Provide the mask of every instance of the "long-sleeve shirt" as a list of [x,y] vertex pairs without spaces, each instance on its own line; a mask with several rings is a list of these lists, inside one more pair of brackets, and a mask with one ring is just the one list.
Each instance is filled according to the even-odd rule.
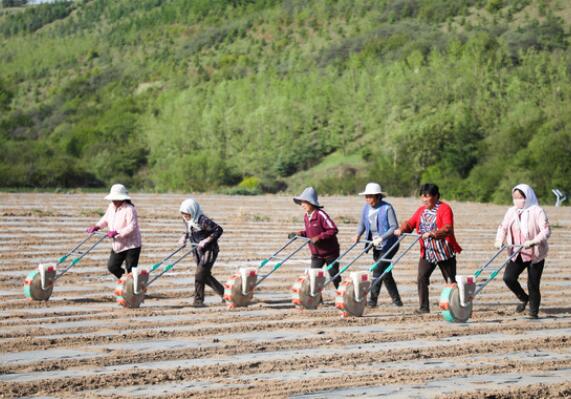
[[223,233],[222,227],[212,220],[205,215],[201,215],[198,219],[197,226],[188,225],[187,237],[194,243],[198,243],[204,239],[208,238],[209,240],[208,244],[206,245],[206,249],[218,249],[218,240]]
[[[551,236],[551,231],[548,219],[543,209],[539,206],[534,206],[526,210],[527,229],[522,228],[521,214],[518,214],[518,210],[514,207],[509,208],[498,228],[496,237],[496,241],[503,243],[504,241],[511,245],[523,245],[526,241],[530,241],[535,245],[526,249],[522,249],[520,253],[524,262],[530,261],[533,263],[537,263],[546,258],[548,251],[548,246],[547,239]],[[510,249],[510,253],[513,253],[513,249]]]
[[104,215],[96,224],[99,228],[103,228],[107,227],[109,231],[114,230],[119,234],[113,238],[112,247],[114,252],[118,253],[130,249],[141,247],[142,243],[141,235],[138,223],[137,213],[135,207],[127,202],[123,202],[121,206],[116,208],[114,204],[110,203]]
[[365,232],[365,239],[371,240],[377,237],[382,237],[382,245],[378,250],[384,251],[390,248],[397,239],[394,235],[394,231],[399,227],[394,209],[391,204],[384,201],[381,201],[376,208],[372,208],[369,204],[365,204],[362,209],[361,216],[357,229],[357,235],[360,236]]
[[320,257],[339,256],[340,248],[337,237],[338,229],[333,221],[326,212],[320,209],[316,209],[310,214],[305,214],[304,219],[305,229],[298,232],[298,235],[309,238],[318,237],[320,240],[315,243],[309,243],[309,248],[311,253]]
[[[445,240],[450,248],[455,254],[459,254],[462,250],[455,237],[454,232],[453,212],[450,206],[444,202],[440,201],[436,214],[435,224],[437,229],[433,231],[435,240]],[[407,233],[411,232],[416,229],[418,234],[422,234],[421,229],[421,218],[426,209],[426,206],[420,206],[410,219],[403,223],[400,228],[402,232]],[[421,257],[425,258],[425,245],[424,240],[420,240],[420,253]]]

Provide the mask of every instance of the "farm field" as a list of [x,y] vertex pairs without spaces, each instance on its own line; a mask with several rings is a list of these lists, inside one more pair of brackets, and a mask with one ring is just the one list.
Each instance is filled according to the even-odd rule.
[[[306,248],[260,285],[249,308],[228,309],[208,287],[205,308],[192,308],[194,262],[188,257],[149,288],[145,301],[139,309],[123,309],[114,300],[115,280],[105,267],[111,244],[104,242],[59,280],[48,303],[24,300],[22,287],[25,276],[43,262],[55,261],[85,236],[85,228],[96,221],[108,205],[104,194],[0,193],[0,397],[78,398],[117,397],[275,398],[288,397],[330,398],[341,397],[417,397],[474,398],[489,395],[496,397],[571,397],[571,215],[570,209],[544,206],[553,228],[542,284],[542,304],[538,321],[513,313],[517,300],[498,277],[475,299],[473,318],[466,324],[452,324],[442,320],[437,303],[444,283],[438,270],[433,273],[430,290],[431,314],[419,316],[413,313],[418,306],[416,286],[417,248],[407,255],[393,272],[405,305],[401,308],[394,307],[383,286],[378,307],[366,310],[364,317],[342,318],[334,305],[335,290],[330,285],[324,293],[324,304],[316,310],[297,310],[291,303],[290,287],[310,262]],[[212,273],[223,283],[238,267],[254,266],[286,242],[288,232],[303,226],[303,211],[287,196],[239,197],[203,194],[195,196],[206,214],[224,227],[220,255]],[[144,241],[139,265],[150,266],[173,250],[184,227],[177,209],[185,195],[133,193]],[[458,257],[458,274],[470,274],[494,253],[495,230],[508,207],[485,204],[451,202],[455,215],[455,232],[464,251]],[[363,201],[359,196],[319,198],[338,226],[342,250],[350,245]],[[402,222],[421,204],[416,198],[389,198]],[[363,271],[373,263],[368,254],[350,269]],[[525,289],[526,275],[520,277]]]

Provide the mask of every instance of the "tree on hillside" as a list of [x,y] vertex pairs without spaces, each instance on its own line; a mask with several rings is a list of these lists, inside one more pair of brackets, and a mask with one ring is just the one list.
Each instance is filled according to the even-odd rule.
[[29,2],[26,0],[2,0],[2,7],[6,8],[11,7],[18,7],[26,5]]

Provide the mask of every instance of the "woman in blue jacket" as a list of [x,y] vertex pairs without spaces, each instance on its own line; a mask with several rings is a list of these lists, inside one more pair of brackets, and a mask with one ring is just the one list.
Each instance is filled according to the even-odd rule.
[[[353,240],[357,243],[364,233],[366,239],[373,242],[373,257],[375,262],[380,258],[391,259],[399,249],[398,245],[388,253],[387,252],[394,244],[398,239],[393,233],[398,228],[398,224],[395,212],[391,204],[383,200],[386,195],[382,190],[380,185],[376,183],[369,183],[366,187],[365,191],[359,194],[365,197],[366,204],[363,207],[356,235]],[[392,272],[388,272],[383,279],[372,287],[368,304],[371,308],[377,306],[378,298],[383,281],[392,299],[393,304],[399,307],[403,305]],[[381,275],[390,265],[390,261],[382,261],[373,273],[375,278]]]

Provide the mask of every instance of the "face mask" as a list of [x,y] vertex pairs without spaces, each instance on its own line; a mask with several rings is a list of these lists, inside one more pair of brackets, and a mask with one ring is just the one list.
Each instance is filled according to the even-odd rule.
[[513,199],[514,206],[519,209],[523,209],[524,207],[525,199]]

